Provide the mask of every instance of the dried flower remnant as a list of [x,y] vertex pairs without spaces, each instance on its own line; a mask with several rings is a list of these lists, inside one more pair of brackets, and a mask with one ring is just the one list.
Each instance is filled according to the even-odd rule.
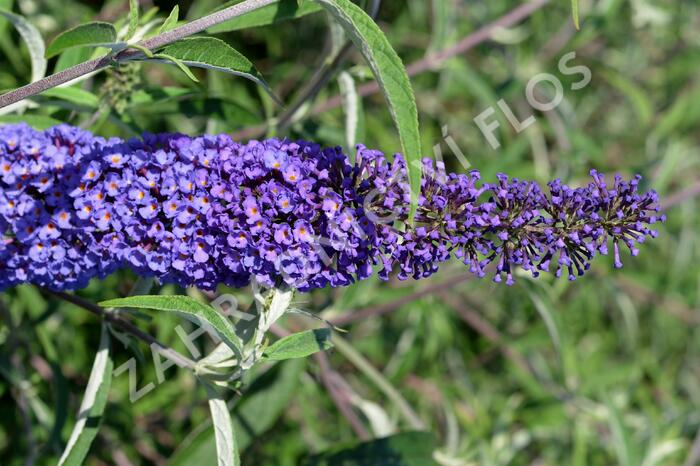
[[160,281],[211,289],[221,283],[244,287],[253,277],[266,286],[289,285],[304,291],[329,286],[342,286],[370,277],[376,268],[384,280],[395,270],[400,279],[428,277],[453,256],[463,260],[476,275],[484,277],[488,264],[495,263],[495,280],[513,284],[513,267],[521,267],[535,275],[552,267],[558,277],[565,271],[571,280],[585,271],[596,254],[606,254],[612,241],[615,267],[620,266],[619,247],[622,242],[636,255],[636,245],[657,234],[649,227],[660,220],[657,194],[638,192],[639,176],[628,182],[618,177],[610,188],[596,171],[588,186],[572,189],[555,180],[544,191],[535,183],[499,175],[496,183],[480,183],[480,173],[449,174],[426,159],[415,224],[408,226],[408,186],[404,159],[399,154],[389,163],[381,152],[359,146],[355,165],[339,148],[323,148],[311,142],[270,139],[239,144],[224,135],[193,137],[175,134],[145,135],[142,139],[106,140],[64,125],[39,133],[22,124],[0,128],[0,231],[5,232],[0,247],[0,289],[27,282],[56,289],[82,288],[91,277],[103,277],[121,267],[130,267],[139,275],[157,277]]

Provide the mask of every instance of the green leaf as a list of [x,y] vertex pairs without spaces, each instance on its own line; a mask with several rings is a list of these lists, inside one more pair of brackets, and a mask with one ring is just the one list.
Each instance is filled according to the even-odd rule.
[[30,126],[38,130],[43,130],[60,124],[63,122],[50,117],[42,115],[36,115],[25,114],[21,115],[4,115],[0,116],[0,125],[9,124],[26,123]]
[[46,75],[47,62],[44,56],[45,47],[43,39],[39,31],[23,17],[6,10],[0,8],[0,16],[4,17],[11,22],[18,32],[27,46],[30,54],[32,72],[31,77],[32,83],[41,79]]
[[158,35],[169,30],[173,29],[176,25],[179,19],[179,5],[175,5],[170,14],[166,19],[158,30]]
[[139,7],[138,0],[129,0],[130,9],[129,12],[129,21],[128,30],[126,38],[129,39],[134,35],[138,27],[139,21]]
[[226,401],[220,395],[215,388],[206,383],[207,396],[213,423],[217,455],[217,462],[218,466],[240,466],[240,458],[236,441],[234,435],[233,425]]
[[348,72],[344,71],[338,74],[338,81],[343,103],[343,108],[345,115],[345,136],[346,144],[349,154],[354,154],[353,150],[358,142],[364,140],[365,128],[365,122],[362,98],[358,93],[356,85],[352,75]]
[[579,14],[579,5],[578,0],[571,0],[572,10],[572,16],[575,27],[578,31],[580,29]]
[[[149,30],[153,26],[149,24],[154,17],[158,14],[159,10],[158,6],[153,6],[147,10],[140,16],[139,21],[141,25],[147,26]],[[157,20],[154,21],[157,22]]]
[[164,61],[172,63],[175,65],[191,80],[194,82],[200,82],[197,78],[192,72],[187,65],[177,58],[173,56],[163,53],[159,53],[152,56],[152,58],[166,60]]
[[98,431],[101,419],[104,412],[112,379],[113,365],[110,349],[110,339],[107,325],[103,323],[99,348],[93,366],[85,393],[80,408],[78,418],[67,445],[59,462],[59,466],[78,466],[82,464]]
[[56,87],[42,92],[41,96],[54,98],[64,100],[79,105],[95,109],[98,107],[99,99],[96,95],[88,91],[75,87]]
[[406,432],[373,441],[335,448],[329,451],[313,456],[304,462],[304,466],[384,466],[389,464],[399,466],[437,466],[437,462],[433,458],[433,453],[435,449],[435,440],[432,434],[424,432]]
[[203,68],[226,72],[252,80],[263,87],[275,100],[279,101],[274,95],[262,76],[247,58],[223,41],[212,37],[193,37],[180,40],[163,48],[159,52],[178,59],[187,66]]
[[[305,2],[302,6],[291,0],[282,0],[269,5],[265,6],[225,22],[212,27],[207,30],[210,33],[220,33],[234,31],[242,29],[264,26],[281,22],[286,20],[295,19],[321,11],[321,7],[313,2]],[[218,10],[240,3],[240,0],[227,3]]]
[[[0,0],[0,10],[10,12],[13,8],[14,0]],[[9,25],[8,22],[2,21],[0,21],[0,35],[3,35]]]
[[415,215],[420,187],[422,166],[421,161],[421,143],[416,104],[410,81],[402,62],[383,33],[372,19],[359,7],[348,0],[314,0],[319,3],[342,25],[348,36],[361,51],[372,70],[385,96],[393,119],[398,131],[403,153],[406,160],[411,192],[410,222]]
[[136,296],[105,301],[98,304],[106,308],[131,308],[173,312],[197,324],[201,324],[201,319],[211,326],[221,339],[239,356],[241,355],[241,343],[231,322],[210,306],[186,296],[177,295],[169,296]]
[[59,54],[65,50],[76,47],[86,47],[113,46],[117,38],[117,34],[113,25],[105,22],[92,22],[77,26],[58,35],[49,45],[45,54],[46,58],[50,58]]
[[331,336],[331,330],[327,328],[320,329],[310,330],[290,335],[279,340],[267,348],[264,353],[264,357],[269,360],[275,360],[279,361],[288,359],[303,358],[313,354],[334,347],[330,340]]

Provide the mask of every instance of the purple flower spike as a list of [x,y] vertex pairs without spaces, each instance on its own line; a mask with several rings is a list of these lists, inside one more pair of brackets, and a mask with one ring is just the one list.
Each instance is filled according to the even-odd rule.
[[517,266],[537,276],[547,269],[573,280],[585,272],[596,254],[607,254],[612,239],[614,267],[621,267],[620,245],[637,255],[637,245],[656,235],[650,226],[661,221],[656,192],[638,193],[639,176],[628,182],[618,177],[608,185],[601,174],[591,171],[592,182],[583,188],[570,188],[555,179],[545,191],[534,183],[498,175],[496,183],[481,184],[477,170],[466,174],[447,173],[428,159],[423,160],[424,174],[414,226],[407,224],[410,197],[404,160],[399,154],[389,163],[381,152],[358,146],[355,165],[339,148],[322,148],[310,142],[271,139],[240,144],[225,136],[146,135],[140,140],[105,140],[64,124],[40,133],[23,124],[0,127],[0,290],[25,282],[58,290],[83,288],[91,278],[101,277],[127,266],[138,274],[177,284],[213,290],[219,283],[244,287],[253,277],[266,286],[288,285],[303,291],[330,286],[344,286],[371,276],[377,265],[380,278],[387,279],[393,272],[401,279],[430,277],[440,264],[456,256],[481,278],[492,263],[495,281],[512,285]]

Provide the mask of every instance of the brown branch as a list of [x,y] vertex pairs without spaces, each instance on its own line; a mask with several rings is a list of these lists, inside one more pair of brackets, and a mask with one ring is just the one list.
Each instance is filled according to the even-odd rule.
[[[125,50],[115,55],[108,55],[79,64],[65,70],[24,86],[0,96],[0,109],[47,90],[107,67],[116,61],[121,61],[141,56],[142,52],[135,50]],[[211,27],[254,10],[273,3],[278,0],[247,0],[173,29],[140,42],[136,45],[150,50],[154,50],[181,39],[203,31]]]
[[623,275],[619,275],[616,281],[618,287],[637,301],[641,303],[652,304],[665,312],[690,325],[700,325],[700,310],[692,309],[680,300],[674,299],[668,296],[663,296],[627,277]]
[[470,309],[460,302],[458,298],[449,293],[441,292],[440,296],[446,304],[454,310],[460,318],[463,321],[478,333],[485,337],[488,341],[497,346],[499,350],[504,356],[525,373],[531,373],[533,372],[527,360],[518,352],[510,347],[498,330],[485,320],[476,312]]
[[340,374],[339,374],[331,368],[327,355],[322,352],[314,354],[314,358],[318,364],[320,369],[320,377],[322,382],[336,406],[348,422],[358,438],[364,441],[371,439],[372,437],[366,429],[364,425],[355,412],[347,394],[346,383]]
[[686,188],[676,192],[666,197],[662,202],[662,210],[665,211],[677,206],[691,199],[700,195],[700,182],[696,182],[696,183]]

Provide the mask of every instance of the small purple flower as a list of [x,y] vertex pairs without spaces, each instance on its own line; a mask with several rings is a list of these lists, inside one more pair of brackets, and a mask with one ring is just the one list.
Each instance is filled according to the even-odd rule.
[[148,191],[148,189],[142,186],[133,186],[128,191],[128,198],[132,201],[139,205],[143,205],[147,204],[151,202],[151,197]]
[[283,170],[286,166],[288,157],[286,153],[282,151],[277,151],[269,149],[264,152],[263,156],[263,160],[265,165],[268,169]]
[[138,209],[139,215],[143,218],[148,220],[153,219],[156,217],[160,209],[160,206],[155,200],[150,203],[142,206]]
[[126,155],[119,152],[114,152],[112,153],[106,153],[103,158],[107,163],[109,167],[114,168],[120,168],[124,166],[128,162],[129,158],[128,154]]
[[254,224],[262,219],[261,211],[256,199],[250,195],[244,200],[243,205],[244,210],[246,218],[246,222],[250,224]]
[[296,165],[289,164],[284,170],[284,179],[289,183],[295,184],[300,181],[301,177],[301,173],[299,167]]
[[286,213],[290,213],[294,209],[295,205],[294,198],[287,193],[281,193],[277,198],[276,205],[280,212]]
[[227,239],[228,244],[233,248],[237,248],[240,249],[245,248],[249,245],[250,239],[249,234],[242,230],[232,231],[228,236]]
[[82,176],[82,181],[90,182],[96,180],[100,176],[102,169],[101,165],[98,161],[90,162]]
[[313,240],[313,231],[310,225],[306,222],[302,220],[298,220],[294,225],[294,237],[296,241],[304,243],[311,243]]
[[330,193],[328,196],[323,199],[322,208],[323,210],[328,216],[333,217],[338,213],[343,205],[342,200],[338,194],[334,193]]
[[210,247],[204,239],[195,241],[193,257],[196,262],[201,263],[205,263],[210,259],[209,253]]
[[292,244],[293,238],[294,236],[290,227],[288,224],[275,225],[274,239],[277,244],[288,246],[288,245]]

